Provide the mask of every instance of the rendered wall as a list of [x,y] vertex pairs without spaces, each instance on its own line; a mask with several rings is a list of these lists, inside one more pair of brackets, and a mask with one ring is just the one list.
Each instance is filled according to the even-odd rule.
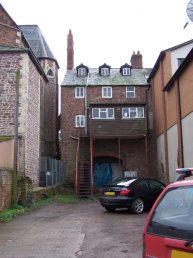
[[157,155],[158,165],[158,169],[159,179],[163,181],[164,183],[165,179],[165,160],[164,143],[164,136],[163,134],[161,135],[157,138]]
[[184,166],[187,167],[193,167],[193,132],[193,113],[192,113],[186,117],[182,120],[182,129],[183,141],[184,159]]
[[193,47],[193,43],[186,45],[180,48],[174,49],[176,50],[171,51],[171,59],[172,69],[172,73],[173,75],[178,68],[179,66],[178,64],[178,60],[176,59],[181,58],[185,58],[192,48]]
[[177,162],[178,154],[178,140],[177,125],[175,125],[167,131],[168,143],[168,151],[169,169],[169,180],[170,182],[174,182],[176,179],[176,173],[175,171],[178,166]]
[[0,142],[0,168],[14,169],[13,168],[14,152],[14,140],[8,140],[6,141]]

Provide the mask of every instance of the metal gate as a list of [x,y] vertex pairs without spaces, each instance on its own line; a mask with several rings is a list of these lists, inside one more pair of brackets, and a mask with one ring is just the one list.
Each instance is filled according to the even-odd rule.
[[41,157],[41,161],[40,176],[40,186],[43,187],[50,186],[58,184],[64,183],[64,166],[62,161],[60,160],[53,159],[49,157]]

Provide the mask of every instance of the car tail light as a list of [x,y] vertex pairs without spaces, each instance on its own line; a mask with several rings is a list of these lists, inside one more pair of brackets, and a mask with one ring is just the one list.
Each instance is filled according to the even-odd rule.
[[120,192],[119,195],[124,196],[131,192],[131,189],[127,188],[123,188]]

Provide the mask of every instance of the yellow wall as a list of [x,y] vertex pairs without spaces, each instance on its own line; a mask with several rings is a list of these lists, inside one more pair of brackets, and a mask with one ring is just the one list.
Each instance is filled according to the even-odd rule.
[[183,118],[193,111],[193,71],[193,60],[188,66],[184,72],[180,77],[179,82],[180,91],[181,103],[181,112],[182,118]]
[[166,113],[167,129],[169,129],[170,128],[177,123],[177,102],[176,104],[177,99],[176,92],[176,88],[174,87],[173,86],[170,90],[165,92],[165,97],[166,109]]
[[[163,89],[164,87],[171,77],[171,66],[170,53],[165,52],[167,53],[165,55],[163,58],[160,63],[159,67],[155,75],[154,76],[152,84],[153,90],[153,95],[154,115],[154,123],[157,137],[163,133],[164,129],[164,122],[163,101]],[[163,66],[163,71],[162,69]]]
[[14,153],[14,140],[8,140],[6,141],[0,142],[0,167],[2,168],[13,169]]

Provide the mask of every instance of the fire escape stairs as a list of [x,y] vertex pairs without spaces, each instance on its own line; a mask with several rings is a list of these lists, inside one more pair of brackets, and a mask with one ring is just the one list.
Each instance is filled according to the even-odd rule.
[[91,167],[90,148],[90,138],[88,137],[80,137],[79,140],[78,160],[77,169],[77,185],[76,189],[77,197],[84,198],[90,198],[92,197],[91,176]]

